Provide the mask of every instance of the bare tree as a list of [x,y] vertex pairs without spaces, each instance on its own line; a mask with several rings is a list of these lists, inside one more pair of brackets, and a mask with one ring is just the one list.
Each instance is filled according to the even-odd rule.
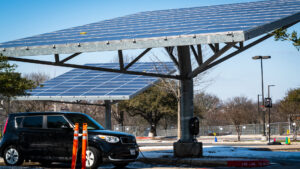
[[116,104],[112,106],[112,116],[121,127],[121,128],[123,132],[124,120],[125,120],[124,117],[124,111],[122,110],[120,111],[118,104],[117,102]]
[[195,114],[196,114],[201,118],[206,120],[207,121],[207,125],[218,125],[216,122],[216,120],[213,116],[216,114],[218,114],[218,112],[221,106],[221,102],[219,98],[216,96],[209,94],[203,93],[205,92],[199,92],[201,93],[197,93],[194,97],[194,108]]
[[[89,115],[95,119],[95,120],[101,124],[105,124],[105,108],[102,106],[93,105],[89,105],[71,104],[64,104],[67,106],[67,110],[69,111],[76,112],[81,112]],[[104,102],[102,101],[96,101],[93,103],[97,104],[101,104]],[[86,101],[81,101],[81,103],[89,103]]]
[[50,79],[50,75],[45,73],[39,72],[32,72],[34,73],[26,74],[24,76],[25,78],[34,82],[36,86],[39,86],[44,82]]
[[242,126],[240,125],[247,123],[247,122],[249,119],[249,115],[256,111],[254,104],[253,105],[252,101],[245,97],[241,96],[242,97],[235,97],[226,102],[224,106],[225,114],[227,118],[235,127],[236,131],[238,135],[238,141],[240,141],[240,137],[242,133]]

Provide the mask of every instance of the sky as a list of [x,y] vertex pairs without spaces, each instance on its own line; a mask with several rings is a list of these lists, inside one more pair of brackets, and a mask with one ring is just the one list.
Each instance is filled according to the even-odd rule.
[[[0,14],[1,18],[0,35],[0,42],[4,42],[53,31],[91,23],[139,12],[166,9],[203,6],[243,2],[258,1],[256,0],[211,0],[207,1],[193,0],[113,0],[106,1],[94,0],[50,0],[28,0],[24,1],[16,0],[1,0],[1,7]],[[257,100],[257,95],[261,93],[260,61],[250,59],[257,55],[269,55],[273,58],[263,61],[264,69],[265,97],[267,94],[267,85],[277,85],[271,88],[271,97],[276,101],[282,99],[286,94],[289,89],[300,87],[300,52],[289,42],[274,41],[274,38],[270,38],[262,43],[226,61],[214,68],[208,71],[203,78],[204,83],[199,86],[195,86],[196,91],[201,90],[219,97],[224,100],[237,96],[245,96],[255,101]],[[48,74],[53,78],[71,69],[66,68],[17,62],[11,62],[18,65],[17,71],[22,73],[41,72]],[[99,52],[95,53],[86,53],[70,61],[69,63],[81,64],[88,63],[100,63],[112,62],[117,55],[116,52]],[[150,54],[159,56],[162,61],[170,61],[160,49],[156,49]],[[129,57],[137,55],[142,50],[131,50],[124,53]],[[31,56],[30,59],[42,58],[45,60],[53,60],[53,56]],[[299,23],[289,29],[289,31],[296,30],[300,32],[300,25]],[[151,58],[143,58],[142,61],[152,61]]]

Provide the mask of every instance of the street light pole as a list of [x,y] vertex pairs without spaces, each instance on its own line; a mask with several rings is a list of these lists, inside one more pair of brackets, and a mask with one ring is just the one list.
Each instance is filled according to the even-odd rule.
[[[261,95],[258,94],[257,96],[257,111],[258,111],[258,115],[262,113],[260,113],[260,100],[259,98]],[[255,126],[255,134],[256,134],[256,131],[257,131]],[[261,129],[259,128],[259,129]],[[256,125],[255,125],[256,126]]]
[[259,97],[262,96],[258,94],[257,97],[257,109],[259,115],[260,113],[260,101]]
[[[261,73],[262,89],[262,104],[263,108],[265,106],[264,97],[264,87],[263,72],[263,61],[261,60],[265,59],[269,59],[272,57],[270,56],[255,56],[251,58],[255,60],[256,60],[260,59],[261,63]],[[263,124],[264,122],[263,127],[263,136],[266,136],[266,130],[265,126],[266,122],[265,117],[265,112],[263,109]]]
[[[268,133],[269,136],[268,141],[270,145],[270,139],[271,131],[270,120],[270,116],[271,112],[270,114],[271,110],[271,107],[270,106],[268,107],[269,113],[269,120],[268,118],[269,123],[268,121],[269,126],[268,130],[269,134]],[[270,98],[270,87],[276,86],[274,85],[268,85],[268,98]]]
[[259,114],[260,111],[260,106],[259,108],[260,104],[259,96],[260,96],[258,93],[257,98],[257,106],[258,110],[257,108]]

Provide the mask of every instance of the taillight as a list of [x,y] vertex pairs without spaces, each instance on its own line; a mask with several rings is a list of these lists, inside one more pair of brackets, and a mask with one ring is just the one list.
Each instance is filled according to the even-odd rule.
[[5,134],[8,122],[8,118],[7,117],[6,121],[3,132],[3,136]]

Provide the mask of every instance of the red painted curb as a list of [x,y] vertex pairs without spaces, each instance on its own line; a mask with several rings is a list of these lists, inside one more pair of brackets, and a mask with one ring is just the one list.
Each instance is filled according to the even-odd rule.
[[270,162],[269,161],[264,159],[265,160],[255,160],[239,161],[227,161],[227,166],[230,167],[262,167],[270,165]]

